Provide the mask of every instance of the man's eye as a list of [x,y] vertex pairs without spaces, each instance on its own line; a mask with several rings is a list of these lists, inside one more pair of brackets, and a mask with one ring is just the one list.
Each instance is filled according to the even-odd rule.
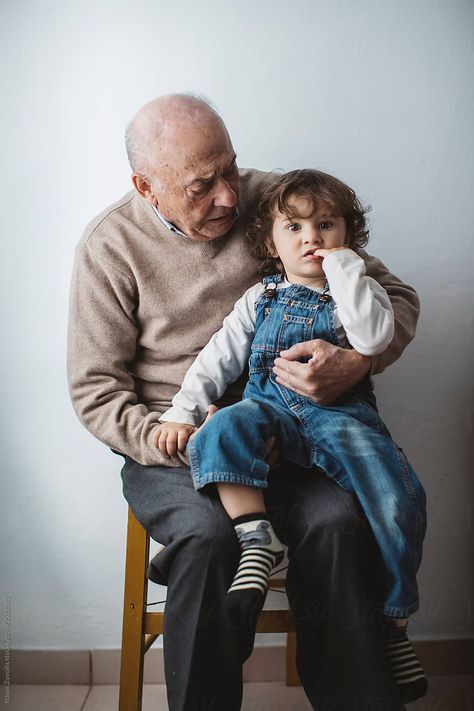
[[289,223],[287,227],[288,231],[293,232],[297,232],[301,230],[301,225],[298,223]]
[[201,183],[203,184],[198,184],[194,186],[190,189],[191,193],[196,196],[202,196],[206,194],[209,190],[210,185],[206,183]]
[[225,177],[232,177],[235,173],[237,170],[237,164],[235,160],[232,165],[225,171],[224,176]]

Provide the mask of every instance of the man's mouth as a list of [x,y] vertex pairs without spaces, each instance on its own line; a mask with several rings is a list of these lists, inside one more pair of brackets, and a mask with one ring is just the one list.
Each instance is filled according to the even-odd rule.
[[211,218],[207,221],[217,222],[220,221],[224,221],[234,215],[234,211],[230,211],[222,215],[217,217]]

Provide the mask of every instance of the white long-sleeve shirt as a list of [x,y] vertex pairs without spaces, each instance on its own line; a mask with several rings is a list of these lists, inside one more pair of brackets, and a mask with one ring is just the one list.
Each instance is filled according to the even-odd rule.
[[[244,369],[249,357],[255,328],[256,314],[255,306],[264,290],[263,283],[258,283],[248,289],[236,303],[233,310],[224,320],[222,327],[211,339],[197,357],[187,372],[181,388],[172,401],[172,407],[159,418],[161,422],[172,421],[198,426],[205,419],[209,405],[224,393],[228,385],[237,379]],[[341,346],[349,344],[361,354],[369,356],[380,354],[387,348],[392,339],[394,331],[394,320],[392,307],[386,291],[378,282],[366,275],[364,261],[351,249],[332,251],[323,261],[323,267],[335,306],[334,310],[335,324]],[[290,286],[289,282],[283,281],[278,284],[278,289]]]

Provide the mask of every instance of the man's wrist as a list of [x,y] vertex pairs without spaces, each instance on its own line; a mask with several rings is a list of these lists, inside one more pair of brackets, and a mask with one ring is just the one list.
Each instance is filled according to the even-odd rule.
[[355,350],[352,350],[354,360],[356,364],[359,369],[360,376],[359,380],[372,372],[372,359],[370,356],[364,355]]

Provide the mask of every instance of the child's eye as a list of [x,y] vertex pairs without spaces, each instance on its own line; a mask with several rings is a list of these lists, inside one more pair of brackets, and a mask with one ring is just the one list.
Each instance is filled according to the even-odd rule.
[[291,232],[297,232],[301,230],[301,225],[298,223],[289,223],[287,227],[287,229]]
[[326,230],[331,228],[332,227],[332,223],[329,221],[324,221],[320,223],[319,224],[319,228],[323,230]]

